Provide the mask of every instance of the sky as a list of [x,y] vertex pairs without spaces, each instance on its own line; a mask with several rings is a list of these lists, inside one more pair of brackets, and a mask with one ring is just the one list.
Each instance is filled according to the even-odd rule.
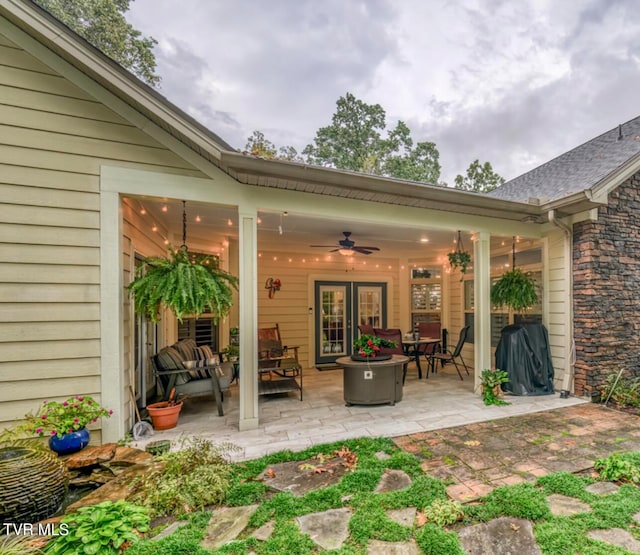
[[490,162],[499,174],[509,180],[640,114],[640,11],[636,0],[270,0],[134,0],[126,17],[133,26],[158,41],[155,51],[161,93],[236,148],[243,149],[253,130],[261,130],[276,146],[293,145],[299,152],[314,139],[316,129],[330,124],[338,98],[349,92],[369,104],[379,104],[386,110],[388,130],[400,119],[410,127],[414,141],[434,141],[440,153],[441,179],[449,184],[476,159]]

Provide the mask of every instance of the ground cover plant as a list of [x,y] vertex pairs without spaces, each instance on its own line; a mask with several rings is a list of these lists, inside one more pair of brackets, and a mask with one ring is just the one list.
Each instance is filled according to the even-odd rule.
[[[610,468],[619,466],[618,461],[623,460],[636,467],[640,466],[640,453],[616,454],[600,466],[600,475],[585,476],[559,472],[538,478],[536,482],[499,487],[477,502],[463,505],[450,501],[446,494],[446,482],[427,475],[421,468],[421,459],[398,448],[391,440],[366,438],[312,447],[300,452],[284,451],[258,459],[230,465],[228,484],[222,503],[228,506],[258,504],[246,530],[234,541],[216,550],[208,551],[200,546],[211,513],[204,511],[189,516],[187,525],[161,541],[142,540],[126,551],[134,555],[161,553],[169,555],[186,554],[203,555],[209,553],[237,555],[253,552],[259,555],[339,553],[346,555],[364,555],[373,540],[392,542],[415,541],[422,553],[429,555],[463,555],[456,532],[462,527],[488,521],[503,515],[530,520],[533,524],[536,540],[544,555],[575,553],[583,555],[623,555],[628,551],[588,538],[588,531],[597,529],[624,528],[640,539],[640,532],[632,516],[640,510],[640,489],[623,472],[617,477],[607,474]],[[330,472],[328,463],[337,452],[342,452],[353,464],[338,482],[297,497],[287,492],[273,492],[257,477],[279,462],[300,461],[300,472]],[[341,550],[323,551],[307,535],[302,533],[295,520],[299,516],[348,506],[352,512],[349,524],[349,535]],[[552,516],[546,497],[555,493],[575,498],[589,505],[592,511],[564,517]],[[407,489],[385,493],[374,493],[381,476],[390,469],[404,470],[413,482]],[[587,492],[586,487],[597,479],[611,479],[619,482],[622,488],[616,493],[600,496]],[[418,512],[413,526],[404,526],[387,517],[387,510],[415,507]],[[273,531],[267,541],[260,541],[250,536],[254,530],[269,522],[273,523]]]

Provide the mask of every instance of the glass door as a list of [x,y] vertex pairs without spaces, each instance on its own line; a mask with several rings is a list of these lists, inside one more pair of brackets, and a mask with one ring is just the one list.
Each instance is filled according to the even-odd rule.
[[333,362],[339,357],[348,354],[348,349],[350,345],[351,329],[351,285],[347,282],[316,282],[316,363],[323,363]]
[[315,309],[316,321],[315,356],[316,364],[334,363],[337,358],[351,354],[353,338],[358,334],[357,324],[366,324],[376,327],[386,327],[386,283],[381,283],[318,281],[315,285]]
[[356,302],[356,311],[355,320],[358,325],[369,325],[375,328],[386,328],[386,284],[376,283],[365,283],[357,282],[353,283],[354,295]]

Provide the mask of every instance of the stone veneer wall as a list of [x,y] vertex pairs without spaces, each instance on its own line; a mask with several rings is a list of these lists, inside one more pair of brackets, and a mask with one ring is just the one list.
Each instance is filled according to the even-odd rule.
[[639,172],[609,195],[609,205],[598,208],[598,220],[578,223],[574,227],[573,265],[574,275],[574,334],[576,349],[575,378],[575,391],[577,395],[587,394],[602,384],[608,375],[615,374],[621,369],[629,370],[633,375],[640,375],[640,174]]

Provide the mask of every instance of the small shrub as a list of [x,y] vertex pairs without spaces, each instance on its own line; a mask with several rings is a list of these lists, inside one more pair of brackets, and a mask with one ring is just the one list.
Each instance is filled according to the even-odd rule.
[[460,546],[457,535],[453,532],[448,532],[439,527],[434,524],[426,523],[416,534],[416,541],[422,552],[426,555],[466,555]]
[[464,510],[462,504],[456,501],[451,501],[447,499],[435,499],[429,506],[424,509],[424,515],[428,521],[433,523],[441,527],[452,524],[460,520],[464,517]]
[[141,478],[134,483],[135,501],[149,507],[152,516],[177,515],[203,509],[207,505],[217,504],[223,501],[230,484],[231,466],[222,453],[234,448],[230,445],[218,446],[202,438],[185,439],[181,445],[182,449],[162,455],[156,459],[165,462],[166,466]]
[[59,555],[67,554],[104,555],[121,553],[128,545],[138,541],[141,533],[149,530],[149,516],[146,508],[122,500],[116,502],[106,501],[96,505],[81,508],[75,513],[65,516],[60,522],[69,525],[69,534],[58,536],[45,547],[46,554]]
[[619,380],[617,380],[617,374],[612,374],[606,377],[601,398],[605,400],[608,398],[620,407],[640,407],[640,378],[627,374],[623,374]]
[[604,459],[599,459],[595,461],[594,468],[599,471],[600,477],[605,480],[628,482],[635,484],[640,484],[640,456],[637,454],[628,454],[615,453]]

